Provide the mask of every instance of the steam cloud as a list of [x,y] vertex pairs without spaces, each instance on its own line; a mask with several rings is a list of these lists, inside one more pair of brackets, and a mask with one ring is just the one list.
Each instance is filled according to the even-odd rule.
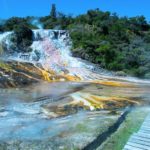
[[33,25],[40,29],[43,29],[43,25],[38,18],[36,18],[32,20],[31,23]]

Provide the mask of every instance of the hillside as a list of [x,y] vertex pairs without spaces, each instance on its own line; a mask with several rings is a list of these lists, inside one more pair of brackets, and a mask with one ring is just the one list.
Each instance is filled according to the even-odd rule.
[[[22,26],[23,25],[31,29],[43,28],[44,29],[59,29],[68,30],[70,34],[72,41],[72,51],[74,56],[79,57],[99,65],[103,68],[110,70],[117,71],[118,74],[123,75],[127,74],[143,78],[150,78],[150,56],[149,58],[150,50],[150,25],[146,20],[144,16],[139,16],[130,18],[124,17],[120,17],[116,14],[112,14],[109,12],[103,12],[98,9],[94,10],[90,10],[85,14],[80,15],[75,17],[69,16],[58,12],[53,8],[49,16],[39,18],[35,17],[20,18],[14,17],[7,20],[0,26],[0,31],[2,32],[14,30],[18,30],[18,26]],[[30,44],[29,40],[24,43]]]

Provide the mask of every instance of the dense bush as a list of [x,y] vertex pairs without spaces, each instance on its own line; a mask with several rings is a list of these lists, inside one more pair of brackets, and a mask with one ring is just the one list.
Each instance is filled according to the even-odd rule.
[[16,25],[25,24],[27,25],[26,19],[25,18],[13,17],[7,20],[6,21],[4,25],[4,30],[6,31],[10,31],[14,30],[14,29]]
[[74,23],[70,26],[69,24],[68,28],[70,29],[71,37],[73,41],[73,52],[75,56],[80,57],[98,64],[107,69],[117,71],[123,71],[131,75],[142,77],[149,77],[150,69],[150,56],[149,58],[150,52],[150,25],[146,21],[144,17],[142,16],[131,18],[124,17],[120,18],[115,14],[111,14],[108,12],[102,12],[98,10],[91,10],[86,13],[88,14],[77,16],[79,17],[74,18]]

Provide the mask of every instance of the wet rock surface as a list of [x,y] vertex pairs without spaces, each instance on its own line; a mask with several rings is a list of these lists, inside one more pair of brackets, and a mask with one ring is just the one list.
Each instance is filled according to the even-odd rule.
[[1,61],[0,64],[0,87],[2,88],[19,87],[23,87],[35,83],[39,82],[43,80],[51,82],[56,81],[79,81],[80,79],[80,77],[74,76],[67,74],[58,74],[54,72],[51,70],[46,70],[41,66],[31,63],[27,62],[7,61]]

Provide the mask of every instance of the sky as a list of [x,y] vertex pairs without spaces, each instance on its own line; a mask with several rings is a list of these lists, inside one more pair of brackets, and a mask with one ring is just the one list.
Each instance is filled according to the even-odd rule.
[[120,16],[126,16],[131,17],[135,16],[144,15],[149,22],[150,20],[150,0],[0,0],[0,17],[1,19],[5,19],[9,18],[13,16],[23,17],[28,16],[44,16],[49,15],[51,6],[52,3],[56,4],[57,10],[66,14],[75,15],[81,14],[87,12],[87,10],[92,9],[98,8],[103,11],[109,11],[113,13],[115,12]]

